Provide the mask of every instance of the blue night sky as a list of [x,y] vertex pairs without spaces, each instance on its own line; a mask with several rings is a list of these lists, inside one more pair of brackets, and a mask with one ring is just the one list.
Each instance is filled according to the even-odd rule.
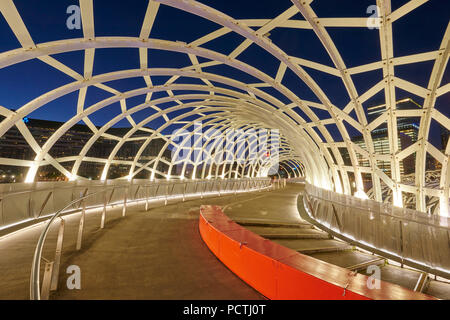
[[[431,0],[393,24],[394,56],[401,56],[430,51],[438,49],[449,19],[450,0]],[[75,80],[36,59],[0,69],[0,105],[10,109],[16,109],[44,93]],[[79,3],[74,0],[13,0],[35,43],[83,37],[82,30],[70,30],[66,27],[67,7]],[[94,0],[95,36],[139,36],[148,1],[140,0],[114,1]],[[190,42],[221,27],[212,22],[161,4],[150,37],[168,40]],[[364,28],[327,28],[348,68],[380,60],[379,30]],[[332,62],[312,30],[278,28],[270,32],[270,40],[288,54],[332,66]],[[273,18],[293,5],[289,0],[201,0],[204,4],[209,5],[237,19]],[[139,68],[139,49],[96,49],[93,75],[114,71]],[[317,0],[312,3],[312,7],[319,17],[367,17],[366,8],[376,0],[359,1],[349,0],[329,1]],[[31,114],[30,118],[64,121],[76,113],[78,92],[74,92],[50,103]],[[348,103],[349,99],[343,84],[339,78],[305,67],[305,69],[321,87],[335,105],[342,108]],[[237,58],[242,61],[260,69],[271,76],[275,77],[279,64],[277,60],[259,47],[253,44]],[[417,84],[426,87],[433,65],[433,60],[412,65],[399,66],[395,68],[396,76]],[[185,54],[149,50],[149,67],[184,67],[191,63]],[[244,39],[239,35],[231,33],[202,46],[229,55]],[[318,101],[309,88],[288,69],[282,83],[304,100]],[[0,14],[0,53],[21,47],[19,43],[3,17]],[[379,81],[383,75],[381,69],[353,76],[357,91],[361,94]],[[77,51],[53,55],[53,57],[83,75],[84,51]],[[204,71],[232,77],[244,82],[253,83],[256,79],[240,71],[224,66],[212,66]],[[126,91],[146,86],[142,77],[106,83],[119,91]],[[94,114],[90,119],[97,125],[102,125],[114,115],[120,113],[120,105],[117,103]],[[85,105],[89,106],[112,95],[97,88],[89,88]],[[435,108],[448,116],[450,97],[448,93],[438,98]],[[384,102],[384,94],[379,94],[365,103],[365,107]],[[397,88],[397,100],[410,96],[421,104],[423,100]],[[145,95],[126,100],[129,108],[144,102]],[[438,124],[433,124],[432,139],[438,141],[440,132]],[[392,0],[392,11],[404,4],[407,0]],[[283,102],[289,101],[273,89],[265,89]],[[152,77],[153,84],[163,84],[169,77]],[[449,82],[450,74],[448,65],[441,85]],[[134,116],[137,122],[148,115],[144,111]],[[116,126],[130,126],[125,119]],[[298,13],[293,19],[303,19]],[[154,98],[166,94],[155,94]],[[325,111],[322,117],[329,117]]]

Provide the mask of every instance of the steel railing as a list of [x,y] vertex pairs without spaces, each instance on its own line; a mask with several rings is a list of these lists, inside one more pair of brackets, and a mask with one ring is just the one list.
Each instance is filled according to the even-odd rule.
[[[220,196],[224,194],[229,194],[276,189],[286,185],[286,181],[276,181],[272,183],[270,179],[262,178],[260,179],[240,179],[206,180],[172,181],[144,184],[139,184],[139,188],[134,190],[134,199],[129,200],[129,192],[133,187],[132,183],[107,187],[99,191],[90,193],[86,189],[81,197],[70,202],[54,213],[46,223],[39,237],[33,257],[30,281],[30,300],[48,299],[50,291],[57,290],[59,271],[64,235],[65,222],[62,215],[75,211],[70,209],[78,205],[76,212],[81,212],[76,243],[76,250],[80,250],[82,245],[83,232],[85,225],[85,218],[88,200],[101,195],[103,200],[101,205],[92,206],[89,208],[103,206],[100,224],[100,229],[104,228],[108,206],[119,204],[123,205],[122,216],[126,215],[127,203],[145,201],[145,211],[149,210],[149,200],[163,201],[166,206],[169,199],[178,199],[183,201],[187,198],[202,198],[206,196]],[[60,224],[58,233],[54,260],[50,261],[42,257],[43,248],[51,226],[60,217]],[[123,196],[119,201],[112,202],[113,196],[119,189],[124,189]],[[45,260],[44,274],[41,289],[40,284],[41,260]],[[151,188],[155,189],[153,195],[149,192]],[[136,197],[140,190],[142,197]]]
[[427,272],[449,278],[450,274],[450,219],[446,217],[429,215],[429,214],[406,208],[400,208],[388,204],[337,193],[314,186],[306,182],[304,197],[304,206],[311,218],[335,233],[366,249],[386,255],[391,259]]
[[[36,220],[48,217],[71,201],[80,198],[88,192],[99,190],[112,186],[119,186],[126,185],[130,187],[130,195],[134,192],[138,192],[141,187],[148,184],[148,180],[140,179],[136,179],[131,182],[124,180],[113,180],[99,181],[81,180],[66,182],[42,182],[28,183],[0,184],[0,235],[3,233],[8,233],[10,228],[26,222],[32,223]],[[102,199],[98,199],[90,198],[88,206],[102,205]],[[153,187],[166,183],[168,180],[156,180],[150,183]],[[120,190],[114,194],[112,200],[121,198]],[[226,180],[191,180],[194,181],[202,181],[212,183]],[[70,207],[66,211],[72,211],[80,209],[75,207]],[[170,180],[182,184],[184,180]],[[255,177],[254,181],[261,180]],[[165,190],[159,190],[161,194]],[[227,179],[231,181],[236,179]]]

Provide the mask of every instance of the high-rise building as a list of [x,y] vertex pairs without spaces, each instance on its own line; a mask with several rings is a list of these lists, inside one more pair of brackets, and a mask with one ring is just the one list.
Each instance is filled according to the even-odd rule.
[[[417,141],[419,128],[419,119],[411,117],[398,117],[397,120],[398,142],[399,149],[403,150]],[[390,154],[390,145],[388,135],[388,130],[387,123],[384,122],[374,130],[371,133],[375,153],[382,155]],[[402,175],[414,172],[415,168],[415,154],[414,154],[407,157],[400,162],[400,172]],[[381,104],[367,108],[367,114],[368,122],[371,122],[386,112],[386,104]],[[396,108],[397,110],[418,109],[423,108],[412,99],[408,98],[397,101]],[[377,166],[385,173],[389,176],[391,176],[391,170],[390,161],[377,161]],[[364,140],[362,136],[357,136],[352,138],[352,141],[357,145],[366,150],[367,150]],[[359,163],[359,165],[369,167],[369,161],[363,158],[361,155],[357,154]]]
[[445,154],[445,150],[447,146],[449,138],[449,130],[444,128],[442,128],[441,131],[441,136],[440,134],[441,140],[441,152],[442,150]]

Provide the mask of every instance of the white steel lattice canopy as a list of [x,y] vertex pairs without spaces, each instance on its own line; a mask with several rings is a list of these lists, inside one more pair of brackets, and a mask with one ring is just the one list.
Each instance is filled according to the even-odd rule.
[[[178,154],[191,136],[187,133],[179,143],[163,131],[175,123],[192,132],[195,122],[202,122],[203,130],[200,134],[206,143],[190,146],[190,154],[199,148],[209,160],[217,158],[217,152],[210,132],[226,133],[238,129],[246,133],[233,140],[231,164],[214,168],[199,165],[198,157],[182,164],[181,178],[226,177],[230,178],[266,176],[276,157],[281,169],[294,176],[305,175],[308,181],[318,186],[348,194],[364,191],[362,175],[369,175],[372,183],[371,197],[383,202],[383,190],[387,187],[391,192],[393,204],[403,207],[405,195],[414,196],[417,210],[425,211],[429,199],[438,200],[440,215],[448,215],[450,174],[448,167],[450,149],[448,143],[442,151],[429,142],[431,122],[435,121],[446,130],[450,129],[449,115],[435,108],[436,99],[450,92],[450,85],[443,80],[449,56],[450,29],[448,21],[437,50],[394,56],[393,26],[405,16],[420,8],[427,0],[411,0],[392,11],[390,0],[371,1],[379,7],[379,17],[371,21],[380,26],[375,31],[378,35],[381,59],[352,67],[347,66],[330,33],[328,28],[351,29],[368,28],[368,18],[317,17],[312,0],[291,0],[290,7],[274,18],[260,19],[237,19],[207,5],[191,0],[149,0],[139,33],[134,36],[95,36],[94,16],[103,14],[95,11],[92,0],[80,0],[83,37],[40,43],[34,42],[20,14],[12,0],[1,0],[0,11],[22,47],[0,53],[0,69],[37,59],[72,78],[71,82],[42,94],[13,111],[0,106],[0,114],[5,118],[0,124],[0,138],[15,125],[37,156],[31,161],[0,158],[0,164],[28,166],[27,181],[33,182],[40,166],[51,165],[71,179],[83,178],[79,173],[80,165],[86,161],[104,163],[101,179],[106,179],[111,165],[120,163],[131,166],[126,178],[131,179],[144,170],[149,172],[149,177],[173,177],[172,167],[177,164],[176,159],[168,160],[163,157],[164,150],[172,146]],[[40,147],[21,119],[58,98],[72,93],[79,94],[75,113]],[[164,7],[180,10],[215,24],[217,29],[189,42],[151,38],[159,12]],[[332,65],[288,54],[270,39],[270,32],[281,30],[309,30],[324,50]],[[92,75],[98,49],[134,48],[140,53],[136,68]],[[52,147],[73,126],[82,120],[94,133],[80,153],[71,157],[55,158],[51,156]],[[266,159],[249,161],[257,146],[250,142],[257,129],[280,130],[278,151]],[[425,87],[396,76],[395,68],[399,66],[415,67],[420,62],[433,62],[432,71]],[[421,119],[417,141],[403,150],[399,144],[397,121],[400,117]],[[312,72],[322,73],[340,80],[349,102],[343,107],[338,107],[333,96],[314,79]],[[149,67],[148,61],[155,50],[186,55],[191,63],[182,67]],[[276,73],[270,74],[240,58],[251,48],[256,46],[276,61]],[[133,135],[137,132],[146,133],[142,146],[132,160],[115,160],[116,155],[123,145],[138,138]],[[108,159],[97,159],[86,155],[100,137],[118,140]],[[53,57],[59,53],[84,51],[83,75]],[[397,110],[396,88],[423,99],[423,106],[417,109]],[[122,113],[109,119],[99,128],[90,120],[93,113],[114,103],[120,103]],[[387,110],[369,123],[364,103],[381,92]],[[386,123],[389,146],[389,154],[376,153],[371,132]],[[427,187],[425,180],[427,154],[441,164],[438,187]],[[120,92],[106,83],[137,77],[145,79],[145,87]],[[139,161],[143,150],[156,137],[166,142],[158,156],[147,162]],[[232,34],[239,35],[240,42],[227,54],[211,48],[210,44]],[[381,76],[375,85],[363,91],[357,89],[355,77],[378,70]],[[402,183],[401,162],[412,154],[415,158],[414,183]],[[289,72],[315,95],[315,101],[289,89],[287,77]],[[93,87],[108,92],[111,96],[92,105],[86,103],[87,89]],[[123,119],[129,120],[130,129],[122,138],[105,132]],[[243,81],[240,77],[225,76],[214,70],[222,65],[248,75],[257,82]],[[134,114],[145,109],[152,109],[155,113],[139,122],[134,121]],[[363,137],[363,147],[351,140],[349,126]],[[157,118],[163,118],[165,123],[153,131],[145,126]],[[135,96],[145,96],[145,103],[131,107],[127,103]],[[232,165],[237,159],[242,143],[246,156],[237,167]],[[335,126],[342,140],[336,141],[329,125]],[[379,162],[389,162],[389,174],[379,168]],[[162,76],[169,77],[161,86],[151,80]],[[191,177],[185,173],[188,162],[195,168]],[[159,162],[169,166],[168,172],[157,171]],[[351,163],[346,163],[340,149],[345,149]],[[71,170],[66,169],[62,164],[74,160]],[[154,95],[165,91],[166,97],[159,98]],[[170,102],[172,107],[161,107]],[[193,83],[184,79],[197,79]]]

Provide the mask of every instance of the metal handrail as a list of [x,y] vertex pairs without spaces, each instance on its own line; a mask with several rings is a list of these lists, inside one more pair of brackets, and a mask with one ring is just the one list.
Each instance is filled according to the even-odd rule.
[[[22,222],[29,222],[44,217],[46,218],[52,215],[59,207],[55,207],[55,199],[50,197],[51,193],[55,194],[61,192],[72,193],[72,199],[66,199],[69,201],[82,196],[77,194],[77,190],[94,188],[95,189],[114,186],[121,187],[126,184],[119,182],[128,182],[125,180],[110,180],[99,183],[92,181],[82,181],[86,183],[79,184],[74,181],[65,183],[59,182],[56,184],[52,182],[44,182],[38,186],[34,184],[26,184],[27,190],[0,190],[0,230],[4,230],[12,226],[20,224]],[[9,201],[13,201],[17,198],[25,198],[28,202],[28,206],[24,203],[20,205],[20,210],[17,215],[21,217],[25,216],[29,218],[9,222],[9,224],[4,224],[3,208]],[[133,179],[131,182],[131,187],[137,187],[161,185],[168,183],[167,179],[157,179],[153,181],[149,181],[145,179]],[[188,179],[170,180],[170,184],[181,184],[194,181],[204,182],[211,181],[217,181],[222,179],[198,179],[192,180]],[[42,202],[40,207],[34,207],[34,198],[40,199],[41,195],[47,193],[47,199]],[[48,205],[53,205],[54,209],[52,213],[47,213],[43,215],[44,209],[48,212]],[[227,179],[228,181],[241,180],[246,180],[244,177],[237,179]],[[255,181],[263,180],[265,178],[251,178]],[[126,185],[130,186],[130,182]],[[64,203],[60,203],[62,206]]]
[[30,300],[40,300],[40,285],[39,287],[40,279],[40,262],[41,262],[43,246],[45,242],[47,235],[51,225],[55,219],[59,217],[63,211],[73,205],[90,197],[107,191],[112,188],[108,188],[98,192],[92,193],[71,202],[61,209],[56,212],[46,225],[39,238],[34,254],[32,265],[30,281]]
[[[168,183],[166,179],[155,179],[152,184],[144,184],[142,185],[138,183],[135,185],[148,186],[152,186],[158,184],[183,184],[183,183],[196,181],[197,182],[220,181],[229,180],[227,181],[240,180],[245,181],[250,179],[244,179],[234,178],[230,179],[210,178],[212,179],[184,180],[169,180],[172,181]],[[15,191],[8,191],[1,193],[0,191],[0,200],[4,200],[8,197],[13,196],[30,193],[37,192],[53,191],[55,187],[47,187],[49,188],[27,190]],[[58,186],[58,188],[69,189],[77,187],[79,188],[88,187],[83,185],[72,185],[70,186]],[[250,178],[253,180],[266,180],[266,178],[260,178]],[[97,184],[90,187],[100,187],[106,184]],[[49,183],[65,182],[63,181],[46,181]],[[123,187],[120,185],[114,185],[117,187]],[[137,179],[137,181],[141,180],[145,179]],[[89,181],[88,179],[84,181]]]
[[[435,228],[440,228],[448,230],[450,226],[445,226],[438,224],[417,220],[408,217],[395,215],[394,213],[389,213],[381,211],[375,212],[380,215],[395,219],[400,221],[404,221],[411,222]],[[320,199],[320,200],[336,204],[344,207],[351,208],[355,208],[361,210],[366,210],[370,212],[373,211],[371,207],[362,205],[358,206],[353,205],[351,206],[345,203],[335,200],[326,198],[322,196],[314,195],[309,193],[306,187],[304,191],[309,197],[313,198]],[[392,210],[392,205],[388,204],[376,202],[378,204],[386,206]],[[319,189],[326,190],[315,186],[310,185],[310,187],[315,187],[313,188]],[[416,211],[417,214],[425,214],[422,212]],[[354,197],[352,196],[345,195],[349,197]],[[367,201],[373,201],[372,199]],[[399,209],[404,209],[403,207]]]
[[[448,234],[450,227],[431,223],[418,219],[416,220],[410,217],[403,217],[378,210],[374,210],[374,208],[358,206],[351,206],[346,203],[324,195],[313,194],[315,189],[322,189],[309,184],[308,187],[314,189],[309,191],[305,187],[303,200],[305,209],[310,217],[312,219],[327,229],[337,237],[354,243],[370,251],[377,252],[401,263],[400,265],[407,264],[421,270],[448,278],[450,274],[448,267],[448,261],[441,257],[432,255],[427,256],[416,254],[421,251],[417,249],[414,243],[409,240],[405,242],[404,237],[405,231],[409,234],[415,230],[407,229],[409,224],[423,226],[420,230],[432,230],[433,233],[441,232],[443,234]],[[361,229],[353,229],[352,223],[342,224],[342,218],[347,222],[347,217],[352,217],[353,211],[347,211],[355,209],[359,212],[366,213],[365,217],[372,212],[380,216],[388,217],[392,219],[392,226],[397,225],[398,234],[396,234],[394,239],[397,243],[397,248],[379,246],[379,243],[389,245],[393,240],[391,233],[386,239],[376,235],[377,243],[372,242],[373,238],[370,238],[361,233]],[[434,243],[428,243],[432,247],[437,246],[442,247],[446,247],[446,237],[433,239],[428,234],[427,241],[437,241]],[[318,209],[315,201],[326,205],[331,205],[331,210]],[[346,208],[342,213],[342,217],[337,218],[336,206]],[[331,226],[334,219],[338,228],[336,229]],[[384,226],[375,224],[372,228],[381,228]],[[320,219],[317,215],[317,212],[321,215]],[[343,227],[350,228],[343,231]]]
[[[59,210],[49,219],[41,233],[37,243],[32,262],[30,281],[30,300],[41,300],[40,283],[40,263],[41,263],[43,247],[51,225],[68,208],[93,196],[118,188],[129,188],[131,185],[115,185],[117,186],[107,187],[100,191],[88,194],[82,197],[72,201]],[[191,182],[196,184],[213,182],[216,180],[198,180],[184,181],[162,181],[158,185],[167,186],[172,185],[185,184]],[[268,180],[262,179],[225,179],[228,181],[244,181],[259,180],[269,182]],[[149,187],[154,186],[157,184],[144,184],[140,187]],[[124,195],[124,211],[126,204],[126,195]],[[105,197],[104,207],[106,207],[108,202]],[[221,194],[221,188],[219,187],[218,193]],[[183,193],[183,202],[185,197],[185,193]],[[167,203],[167,193],[166,195],[166,205]],[[146,200],[148,200],[149,196],[146,196]],[[254,189],[252,188],[247,190],[249,191]],[[258,189],[262,189],[260,185]],[[202,191],[202,198],[204,193]],[[103,224],[103,218],[102,220],[102,226]]]
[[[165,179],[155,179],[152,184],[141,184],[137,183],[134,185],[147,186],[153,186],[159,184],[183,184],[187,182],[197,181],[197,182],[220,181],[226,180],[231,181],[238,180],[245,181],[250,179],[238,178],[229,179],[211,178],[212,179],[184,180],[170,180],[174,182],[169,182]],[[47,188],[27,190],[15,191],[10,191],[0,192],[0,201],[7,199],[7,198],[19,195],[32,193],[36,192],[40,192],[53,191],[56,187],[47,187]],[[68,189],[88,187],[98,187],[105,186],[105,184],[98,184],[90,186],[82,185],[58,186],[59,189]],[[250,178],[253,180],[259,181],[260,180],[264,180],[267,178]],[[116,187],[122,187],[122,185],[113,185]],[[62,182],[61,180],[56,182]],[[54,183],[53,181],[48,183]]]

